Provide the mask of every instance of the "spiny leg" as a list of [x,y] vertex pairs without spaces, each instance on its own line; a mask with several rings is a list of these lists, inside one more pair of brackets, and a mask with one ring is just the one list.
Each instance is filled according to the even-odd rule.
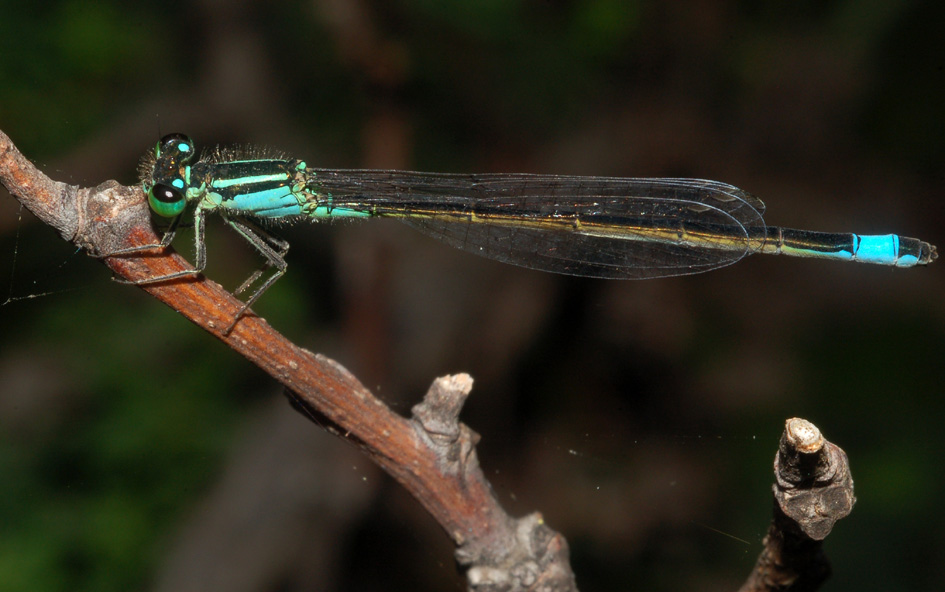
[[[176,234],[182,215],[174,217],[159,242],[121,249],[107,253],[89,253],[90,258],[103,259],[115,257],[122,257],[152,250],[161,252],[166,249],[172,242]],[[132,284],[132,282],[118,278],[113,278],[114,281],[121,283]]]
[[246,301],[230,325],[226,328],[225,333],[229,333],[238,321],[257,299],[271,287],[287,271],[287,264],[284,258],[288,251],[290,246],[288,242],[272,235],[261,228],[245,220],[232,218],[224,216],[224,220],[239,233],[265,257],[266,261],[263,267],[252,274],[234,291],[234,295],[240,294],[252,285],[269,269],[275,270],[252,294]]
[[[132,281],[121,278],[112,278],[119,283],[135,285],[147,285],[166,282],[171,280],[199,275],[203,272],[206,266],[205,227],[205,217],[202,209],[196,208],[193,215],[194,220],[195,244],[195,264],[194,269],[176,272],[159,276]],[[120,257],[150,250],[163,250],[170,246],[178,228],[182,216],[177,216],[172,222],[159,243],[123,249],[100,257]]]

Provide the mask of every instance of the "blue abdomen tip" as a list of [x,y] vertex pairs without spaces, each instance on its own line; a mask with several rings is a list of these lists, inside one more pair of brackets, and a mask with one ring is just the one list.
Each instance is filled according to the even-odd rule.
[[903,265],[905,262],[900,262],[899,251],[899,239],[898,235],[892,234],[887,235],[857,235],[858,245],[855,256],[856,260],[867,263],[872,263],[890,265]]

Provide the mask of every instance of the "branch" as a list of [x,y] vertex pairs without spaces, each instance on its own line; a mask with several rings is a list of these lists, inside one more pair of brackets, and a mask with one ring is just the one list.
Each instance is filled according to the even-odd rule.
[[818,589],[830,574],[830,566],[822,549],[822,541],[831,531],[836,521],[848,515],[854,506],[853,482],[846,453],[834,444],[825,440],[816,426],[803,419],[794,418],[787,420],[774,463],[776,482],[774,486],[775,507],[773,519],[764,541],[765,548],[760,555],[753,572],[739,592],[808,592]]
[[[459,412],[473,385],[467,374],[436,379],[422,403],[414,407],[411,420],[395,414],[338,363],[295,346],[262,319],[247,313],[228,333],[227,328],[243,304],[217,284],[200,276],[139,287],[217,338],[283,384],[294,403],[327,422],[334,433],[359,445],[371,458],[412,493],[446,531],[457,546],[456,559],[466,568],[471,591],[576,590],[565,539],[547,527],[538,513],[515,520],[502,510],[479,466],[474,446],[479,436],[458,421]],[[112,181],[87,189],[50,180],[21,154],[6,135],[0,132],[0,182],[24,205],[67,240],[100,258],[117,277],[133,282],[193,268],[171,249],[111,257],[106,254],[159,242],[151,224],[150,213],[139,187],[127,187]]]

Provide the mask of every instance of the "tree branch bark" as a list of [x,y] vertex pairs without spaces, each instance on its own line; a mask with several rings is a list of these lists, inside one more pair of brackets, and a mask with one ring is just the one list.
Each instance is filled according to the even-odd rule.
[[[338,363],[294,345],[260,318],[248,313],[229,332],[225,331],[243,304],[217,284],[201,276],[139,286],[281,382],[296,405],[326,421],[331,431],[354,443],[412,493],[446,531],[457,546],[456,558],[466,569],[471,591],[576,590],[565,539],[547,527],[538,513],[515,520],[502,510],[479,466],[474,446],[479,436],[458,421],[459,412],[473,385],[468,374],[436,379],[422,403],[414,407],[411,420],[397,415]],[[6,135],[0,132],[0,182],[41,220],[57,229],[62,237],[100,258],[116,275],[131,282],[191,269],[190,265],[171,249],[111,257],[103,255],[159,242],[152,228],[150,213],[139,187],[126,187],[112,181],[87,189],[50,180],[21,154]]]
[[830,575],[830,565],[823,551],[822,542],[831,531],[836,521],[848,515],[854,506],[853,482],[846,453],[833,443],[826,441],[815,425],[803,419],[793,418],[787,421],[775,459],[774,516],[764,541],[764,546],[753,571],[739,592],[810,592],[818,589]]

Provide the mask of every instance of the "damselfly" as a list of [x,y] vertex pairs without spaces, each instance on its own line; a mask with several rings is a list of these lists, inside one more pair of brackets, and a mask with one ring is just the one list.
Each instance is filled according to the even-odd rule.
[[[158,247],[170,245],[180,216],[191,210],[195,229],[196,269],[137,282],[155,283],[200,273],[206,265],[205,218],[215,211],[262,254],[273,271],[248,298],[237,320],[286,270],[287,243],[262,230],[250,220],[274,223],[305,219],[388,217],[397,219],[454,247],[504,262],[545,271],[598,278],[637,279],[694,274],[726,266],[754,252],[851,261],[901,267],[930,264],[938,255],[932,244],[898,235],[865,235],[796,230],[765,225],[763,201],[740,189],[715,181],[675,178],[630,178],[516,174],[450,174],[381,170],[335,170],[311,168],[303,161],[254,150],[215,149],[198,159],[194,143],[184,134],[165,135],[141,164],[142,186],[155,213],[174,220]],[[241,292],[260,278],[265,269],[254,273],[236,292]]]

